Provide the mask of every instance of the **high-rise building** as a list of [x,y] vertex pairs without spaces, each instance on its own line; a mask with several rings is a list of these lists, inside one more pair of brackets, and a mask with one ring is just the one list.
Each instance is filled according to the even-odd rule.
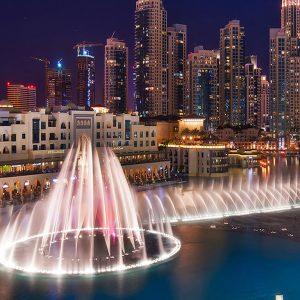
[[246,119],[247,124],[255,127],[259,127],[260,122],[261,118],[261,107],[260,109],[261,101],[261,69],[257,65],[257,56],[252,55],[248,60],[245,66],[246,93]]
[[246,123],[246,115],[245,84],[245,34],[244,27],[241,26],[239,20],[232,20],[225,27],[220,30],[220,104],[221,111],[220,114],[222,123],[233,126],[239,126]]
[[299,112],[300,104],[298,88],[299,81],[298,76],[300,56],[300,0],[282,0],[281,21],[281,29],[274,28],[270,30],[270,128],[272,132],[277,139],[279,148],[285,148],[289,133],[294,130],[300,128],[298,119],[300,119]]
[[104,95],[105,107],[109,109],[113,113],[126,113],[127,109],[128,97],[128,48],[125,43],[116,38],[109,38],[105,47],[105,82]]
[[185,115],[196,116],[200,116],[206,118],[207,128],[217,128],[220,124],[219,82],[219,61],[220,55],[219,51],[211,50],[206,50],[201,46],[195,48],[194,53],[188,54],[187,69],[187,89],[185,105]]
[[265,75],[261,75],[261,96],[260,115],[260,119],[259,128],[263,129],[265,131],[270,131],[270,84]]
[[19,84],[12,84],[8,82],[7,85],[7,99],[13,106],[13,107],[22,111],[35,111],[36,109],[36,86],[32,85],[26,86]]
[[47,73],[47,86],[48,90],[47,94],[48,96],[48,100],[47,107],[52,108],[55,106],[64,106],[68,105],[71,101],[71,89],[72,79],[71,70],[64,69],[61,61],[57,62],[57,67],[53,68],[48,68]]
[[91,55],[87,49],[83,47],[79,49],[77,57],[77,106],[83,106],[90,107],[95,104],[95,57]]
[[171,27],[168,27],[167,31],[168,33],[168,115],[183,115],[184,110],[185,88],[186,67],[187,51],[187,26],[180,24],[175,24]]
[[[279,29],[270,29],[270,129],[277,137],[281,137],[283,139],[289,128],[289,104],[288,93],[289,71],[288,73],[290,55],[289,38],[287,34],[283,30]],[[284,139],[282,142],[284,143]]]
[[283,30],[289,37],[294,38],[300,38],[300,0],[282,0],[281,19],[281,27]]
[[288,86],[289,94],[289,109],[290,113],[289,114],[290,130],[295,131],[297,131],[300,127],[300,57],[298,56],[296,57],[291,57],[290,61],[289,72],[289,88]]
[[135,97],[136,108],[140,115],[148,116],[164,115],[168,115],[167,74],[167,13],[163,5],[162,0],[136,0],[135,23]]

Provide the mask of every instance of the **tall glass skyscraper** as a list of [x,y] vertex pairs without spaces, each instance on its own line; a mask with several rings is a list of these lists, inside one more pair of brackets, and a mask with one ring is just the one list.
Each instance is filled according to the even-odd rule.
[[253,55],[246,59],[245,71],[246,89],[246,119],[247,117],[246,123],[252,126],[259,128],[260,124],[261,116],[261,110],[260,106],[261,104],[261,70],[257,64],[257,56]]
[[239,20],[232,20],[225,27],[220,30],[220,105],[221,123],[233,126],[240,126],[246,124],[246,110],[245,87],[245,34],[244,27],[241,26]]
[[90,107],[95,104],[95,57],[91,55],[88,50],[84,48],[80,48],[77,57],[77,105],[80,106]]
[[201,46],[195,48],[194,53],[188,54],[187,69],[187,90],[185,104],[185,115],[194,116],[198,116],[206,118],[206,122],[207,128],[216,128],[220,125],[219,102],[219,59],[220,55],[219,51],[213,50],[206,50]]
[[126,113],[127,109],[128,95],[128,48],[125,43],[116,38],[109,38],[106,45],[105,50],[105,76],[104,97],[105,107],[109,109],[113,113]]
[[281,21],[281,27],[288,36],[292,38],[300,37],[300,0],[282,0]]
[[185,88],[186,76],[186,70],[187,48],[187,26],[180,24],[175,24],[171,27],[168,27],[168,93],[168,115],[183,115],[184,111]]
[[136,108],[140,115],[147,116],[168,115],[167,77],[167,13],[163,5],[162,0],[136,0],[135,23],[135,100]]
[[47,72],[47,76],[48,100],[47,107],[52,108],[55,106],[64,106],[68,105],[71,101],[71,89],[72,79],[71,70],[63,68],[62,62],[60,60],[55,68],[48,68]]
[[300,55],[300,0],[282,0],[281,21],[281,28],[274,28],[270,30],[270,126],[271,130],[278,141],[279,148],[285,148],[288,135],[291,131],[299,129],[300,121],[300,99],[297,90],[300,83],[299,73],[300,67],[300,59],[298,59]]

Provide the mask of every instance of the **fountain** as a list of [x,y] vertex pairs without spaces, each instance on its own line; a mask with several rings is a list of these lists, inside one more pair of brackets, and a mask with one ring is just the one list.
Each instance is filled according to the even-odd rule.
[[297,174],[289,175],[281,175],[275,174],[274,176],[265,180],[256,179],[252,178],[251,182],[247,176],[245,179],[232,177],[206,180],[205,179],[194,181],[190,184],[182,185],[166,188],[163,190],[159,189],[143,192],[140,196],[141,200],[139,203],[141,207],[142,219],[147,219],[150,211],[152,215],[157,216],[157,221],[161,218],[158,212],[158,207],[163,207],[163,211],[164,218],[172,223],[183,222],[194,222],[224,218],[228,217],[284,211],[296,208],[300,208],[300,187]]
[[171,228],[164,216],[149,221],[148,226],[143,226],[137,207],[137,199],[128,184],[118,160],[111,150],[104,148],[100,150],[100,155],[92,146],[90,139],[83,135],[79,141],[77,147],[73,147],[66,158],[55,187],[48,199],[44,201],[40,201],[32,208],[25,206],[15,215],[11,219],[2,237],[0,248],[0,262],[7,268],[32,273],[59,275],[70,275],[95,274],[119,271],[152,265],[168,259],[175,255],[180,249],[180,242],[172,236]]

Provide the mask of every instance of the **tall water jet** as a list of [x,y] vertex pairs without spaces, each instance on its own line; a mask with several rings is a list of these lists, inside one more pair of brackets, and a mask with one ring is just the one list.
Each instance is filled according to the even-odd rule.
[[110,149],[102,148],[99,154],[92,146],[90,139],[83,135],[79,141],[77,147],[72,148],[65,160],[54,190],[47,200],[38,202],[30,212],[26,206],[15,216],[11,220],[3,234],[0,246],[0,261],[5,267],[31,273],[60,274],[92,274],[123,270],[146,266],[160,262],[173,256],[180,250],[180,242],[164,230],[167,219],[162,219],[164,226],[157,224],[158,231],[144,229],[136,205],[135,195],[131,190],[124,175],[118,159]]

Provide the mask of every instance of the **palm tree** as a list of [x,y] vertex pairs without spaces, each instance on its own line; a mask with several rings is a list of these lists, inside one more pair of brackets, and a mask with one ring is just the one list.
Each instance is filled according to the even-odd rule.
[[181,132],[181,136],[187,136],[191,135],[191,131],[187,128],[186,128]]

